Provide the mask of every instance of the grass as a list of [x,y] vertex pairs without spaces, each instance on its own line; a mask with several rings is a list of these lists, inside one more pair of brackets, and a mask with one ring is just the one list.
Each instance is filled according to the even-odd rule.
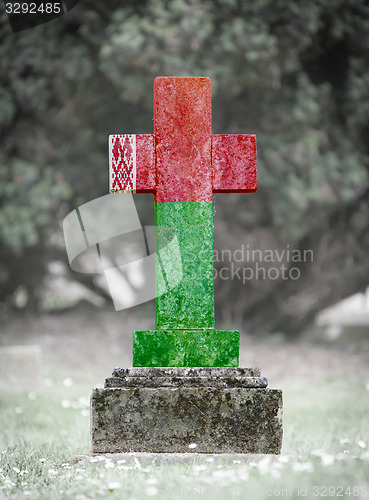
[[318,384],[297,381],[284,385],[284,444],[280,458],[257,457],[248,464],[238,463],[220,464],[216,458],[208,457],[191,465],[145,464],[139,461],[114,463],[107,458],[100,461],[86,461],[72,465],[70,460],[74,455],[90,453],[88,408],[89,386],[47,387],[36,391],[6,390],[0,391],[0,498],[21,499],[26,497],[45,500],[74,499],[137,499],[154,497],[162,499],[187,498],[215,499],[248,498],[256,499],[276,497],[305,498],[369,498],[369,395],[365,380],[341,378],[327,379]]

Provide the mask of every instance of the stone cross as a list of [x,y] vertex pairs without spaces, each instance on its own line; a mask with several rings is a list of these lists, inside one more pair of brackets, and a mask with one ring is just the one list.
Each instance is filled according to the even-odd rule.
[[[120,192],[153,193],[155,197],[155,226],[174,228],[178,240],[181,254],[183,278],[178,286],[163,295],[157,288],[156,309],[156,329],[152,331],[135,331],[133,337],[133,366],[171,366],[175,367],[212,366],[216,367],[238,366],[239,346],[239,331],[215,331],[214,308],[213,232],[213,193],[252,192],[256,191],[256,137],[252,135],[212,135],[211,106],[211,84],[209,78],[195,77],[157,77],[154,82],[154,135],[110,135],[109,140],[110,166],[110,193]],[[165,260],[165,269],[171,270],[164,279],[170,280],[170,274],[176,272],[177,258],[164,253],[161,258]],[[158,231],[156,238],[156,252],[159,256],[164,236]]]

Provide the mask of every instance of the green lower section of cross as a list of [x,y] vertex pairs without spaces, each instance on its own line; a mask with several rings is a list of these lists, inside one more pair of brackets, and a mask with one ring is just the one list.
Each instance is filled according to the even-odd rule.
[[207,330],[169,330],[135,331],[133,335],[133,367],[141,367],[237,367],[239,363],[239,331]]
[[213,258],[213,202],[208,202],[177,202],[155,203],[155,250],[156,260],[155,264],[156,304],[156,331],[136,331],[133,335],[133,366],[154,367],[238,367],[239,355],[239,331],[216,331],[214,319],[214,281]]
[[[214,285],[213,250],[213,202],[177,202],[155,203],[156,249],[156,329],[185,329],[214,328]],[[166,238],[167,233],[162,227],[174,229],[180,251],[175,253]],[[163,282],[170,284],[177,281],[179,270],[183,273],[180,283],[169,291],[163,294]]]

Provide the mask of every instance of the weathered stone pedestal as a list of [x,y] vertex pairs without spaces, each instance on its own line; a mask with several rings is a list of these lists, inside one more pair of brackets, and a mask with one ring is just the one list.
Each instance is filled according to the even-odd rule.
[[267,389],[267,379],[260,376],[260,370],[255,368],[213,368],[209,367],[195,368],[182,368],[137,367],[115,369],[111,378],[106,379],[104,388],[94,389],[91,398],[91,423],[92,453],[144,452],[175,453],[241,453],[276,454],[280,453],[282,442],[282,390]]

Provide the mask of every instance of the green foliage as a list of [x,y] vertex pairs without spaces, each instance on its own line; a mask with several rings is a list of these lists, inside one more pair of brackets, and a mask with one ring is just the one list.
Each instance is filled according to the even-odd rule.
[[8,171],[0,169],[0,196],[4,205],[0,213],[0,241],[14,252],[19,254],[28,247],[37,245],[51,236],[51,230],[54,226],[54,221],[59,205],[71,197],[71,190],[68,184],[57,178],[51,166],[41,170],[36,166],[18,159],[14,159],[10,163]]
[[[247,130],[258,133],[260,178],[259,185],[272,204],[272,227],[282,238],[296,243],[310,231],[317,218],[326,217],[338,206],[354,200],[363,185],[368,183],[368,149],[359,143],[363,128],[368,122],[368,59],[365,43],[356,39],[354,26],[359,25],[364,29],[367,21],[359,16],[368,10],[362,5],[353,8],[346,2],[311,2],[300,5],[285,1],[262,1],[252,5],[235,1],[204,2],[177,0],[155,0],[138,13],[131,8],[117,10],[107,31],[108,35],[100,49],[100,67],[117,87],[123,100],[130,99],[147,108],[151,107],[151,86],[154,75],[207,75],[212,77],[214,100],[214,126],[218,132],[240,132]],[[355,53],[349,54],[345,63],[345,88],[340,92],[335,70],[326,75],[325,55],[342,43],[347,44],[346,53],[355,40],[356,46],[362,44],[361,59]],[[353,116],[341,118],[346,109],[350,109]]]
[[[230,234],[246,227],[248,235],[262,226],[267,228],[279,244],[298,246],[319,228],[328,228],[338,213],[344,220],[352,241],[358,241],[357,220],[352,206],[362,207],[362,195],[368,187],[369,151],[369,57],[368,45],[369,9],[365,0],[317,0],[306,2],[263,0],[248,3],[237,0],[164,0],[118,2],[111,0],[104,7],[88,2],[56,21],[14,35],[10,33],[4,13],[0,16],[0,78],[1,176],[5,183],[1,188],[1,237],[4,263],[15,248],[21,254],[41,241],[40,235],[50,235],[58,226],[57,213],[61,218],[70,208],[107,193],[107,135],[113,132],[152,133],[152,82],[157,75],[202,75],[212,77],[214,133],[256,133],[258,137],[259,186],[257,195],[225,201],[224,227]],[[16,169],[28,170],[33,181],[31,193],[26,190],[26,179],[21,181],[22,202],[15,204],[13,181]],[[0,275],[0,301],[11,289]],[[352,253],[352,246],[343,252]]]

